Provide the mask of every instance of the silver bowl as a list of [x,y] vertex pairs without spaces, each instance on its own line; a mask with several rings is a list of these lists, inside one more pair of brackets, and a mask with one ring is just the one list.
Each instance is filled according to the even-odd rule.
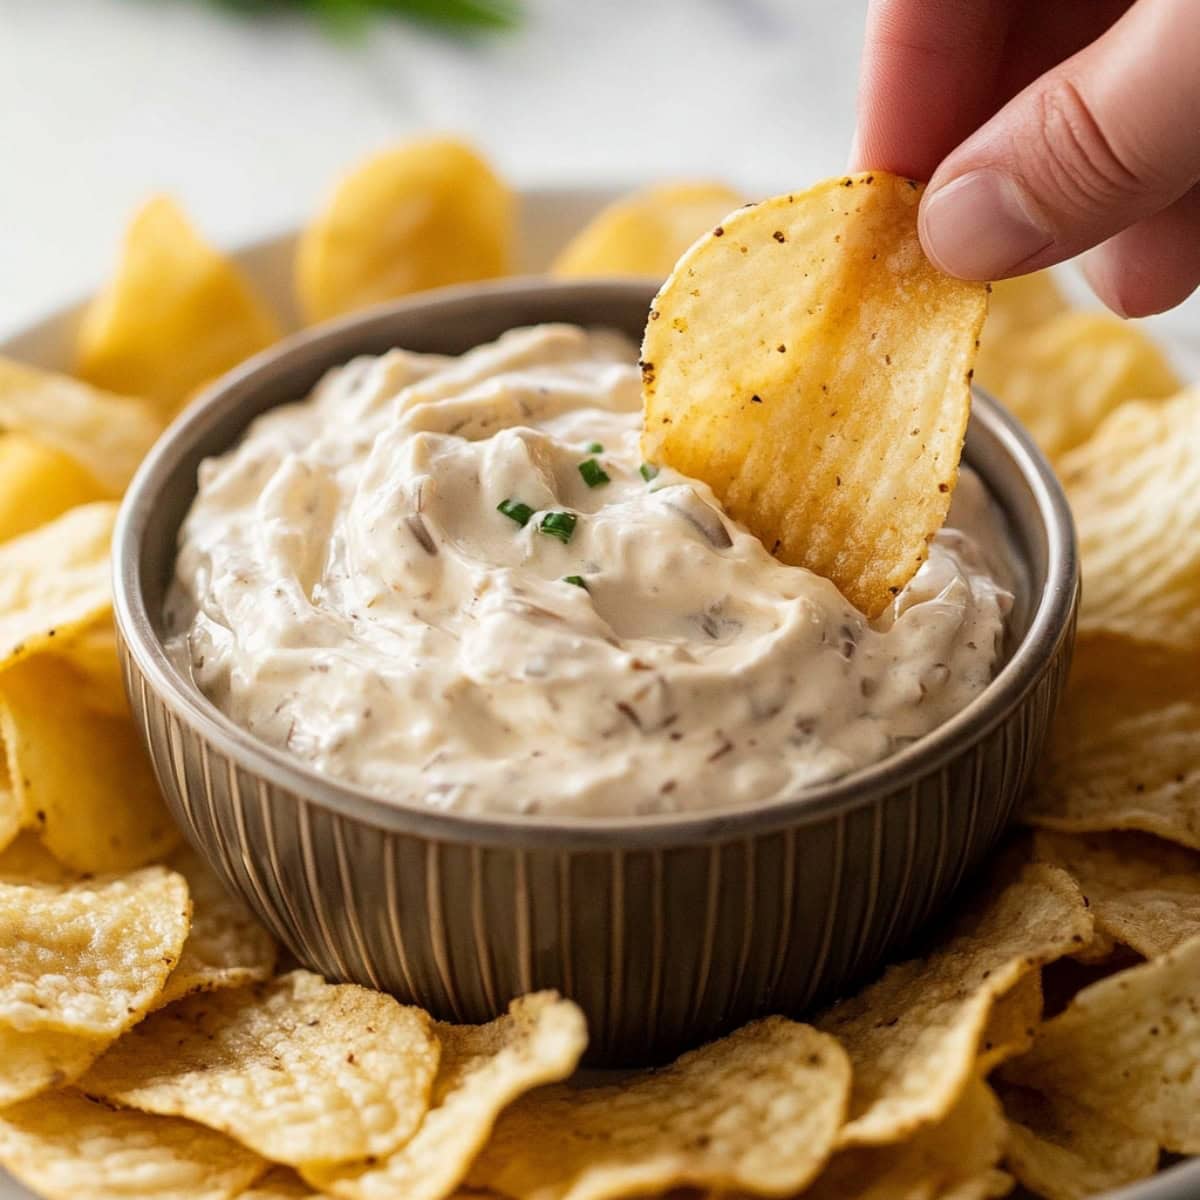
[[924,927],[1004,831],[1043,743],[1069,661],[1078,593],[1077,557],[1069,509],[1050,469],[1024,432],[996,402],[977,392],[965,453],[1005,512],[1028,576],[1027,593],[1015,608],[1009,659],[987,690],[954,719],[888,760],[826,785],[748,810],[632,818],[477,817],[388,802],[324,776],[249,735],[220,713],[164,654],[162,610],[181,522],[195,495],[198,463],[229,448],[260,412],[303,396],[329,367],[393,347],[457,353],[517,326],[552,320],[606,326],[639,336],[653,291],[646,283],[526,280],[437,291],[293,336],[219,381],[174,424],[147,459],[128,492],[115,533],[115,606],[126,686],[162,789],[188,838],[299,960],[323,974],[389,991],[448,1020],[483,1022],[519,993],[550,986],[578,1000],[589,1017],[591,1063],[622,1064],[661,1060],[765,1012],[800,1013],[851,986]]

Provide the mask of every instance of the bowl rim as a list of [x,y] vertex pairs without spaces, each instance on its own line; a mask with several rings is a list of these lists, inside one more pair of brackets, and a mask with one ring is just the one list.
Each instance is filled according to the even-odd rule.
[[1046,538],[1046,585],[1033,603],[1028,629],[999,673],[972,703],[913,744],[884,759],[827,783],[742,808],[627,816],[479,813],[435,809],[418,801],[388,799],[322,773],[237,726],[172,665],[151,621],[142,587],[141,548],[148,518],[177,460],[203,428],[209,413],[232,390],[243,390],[269,378],[283,360],[342,340],[350,331],[420,309],[450,308],[479,296],[608,294],[617,300],[647,293],[653,282],[643,279],[554,280],[543,276],[515,277],[481,283],[454,285],[365,309],[288,335],[209,385],[176,417],[141,464],[121,504],[113,536],[113,607],[120,640],[142,680],[180,721],[242,769],[317,806],[378,828],[446,841],[581,848],[619,845],[630,848],[686,845],[804,824],[852,812],[935,771],[988,733],[1022,702],[1069,633],[1080,578],[1074,524],[1065,495],[1050,465],[1014,417],[982,389],[974,388],[973,419],[982,423],[1028,485]]

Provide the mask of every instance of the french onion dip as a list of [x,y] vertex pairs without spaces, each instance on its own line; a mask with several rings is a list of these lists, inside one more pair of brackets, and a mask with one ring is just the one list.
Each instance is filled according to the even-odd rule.
[[763,802],[871,764],[936,728],[983,691],[998,665],[1012,593],[1001,521],[978,479],[964,468],[947,526],[934,538],[927,561],[882,617],[867,621],[827,579],[775,560],[757,539],[725,515],[708,486],[640,459],[640,380],[632,345],[613,334],[555,325],[517,330],[455,359],[393,351],[331,371],[308,399],[272,411],[253,423],[235,450],[201,465],[198,496],[181,530],[175,580],[168,606],[172,650],[212,701],[240,726],[323,772],[385,797],[459,811],[599,816],[736,808]]

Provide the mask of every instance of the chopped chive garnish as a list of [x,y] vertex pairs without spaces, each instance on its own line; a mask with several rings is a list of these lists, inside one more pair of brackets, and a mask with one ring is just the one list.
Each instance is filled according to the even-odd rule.
[[539,528],[542,533],[555,537],[565,544],[570,541],[576,526],[577,518],[575,514],[567,512],[549,512],[542,519]]
[[525,526],[533,515],[535,510],[528,505],[516,499],[508,498],[501,502],[497,507],[498,511],[515,522],[520,526]]
[[562,581],[569,584],[588,590],[587,585],[583,577],[579,575],[569,575],[562,578]]
[[578,469],[585,482],[591,489],[611,482],[610,477],[595,459],[588,459],[578,465]]
[[587,452],[591,454],[598,454],[604,452],[604,444],[597,442],[590,442],[586,448]]
[[650,482],[656,478],[659,473],[659,468],[649,463],[642,463],[639,469],[639,473],[646,482]]

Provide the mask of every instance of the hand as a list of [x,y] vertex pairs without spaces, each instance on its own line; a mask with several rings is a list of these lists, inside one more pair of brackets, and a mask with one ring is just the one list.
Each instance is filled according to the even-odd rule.
[[966,278],[996,279],[1045,267],[1090,250],[1082,265],[1096,293],[1117,314],[1142,317],[1182,302],[1200,283],[1200,0],[871,0],[861,76],[858,125],[852,157],[854,169],[879,168],[930,181],[921,206],[920,233],[927,254],[943,271]]

